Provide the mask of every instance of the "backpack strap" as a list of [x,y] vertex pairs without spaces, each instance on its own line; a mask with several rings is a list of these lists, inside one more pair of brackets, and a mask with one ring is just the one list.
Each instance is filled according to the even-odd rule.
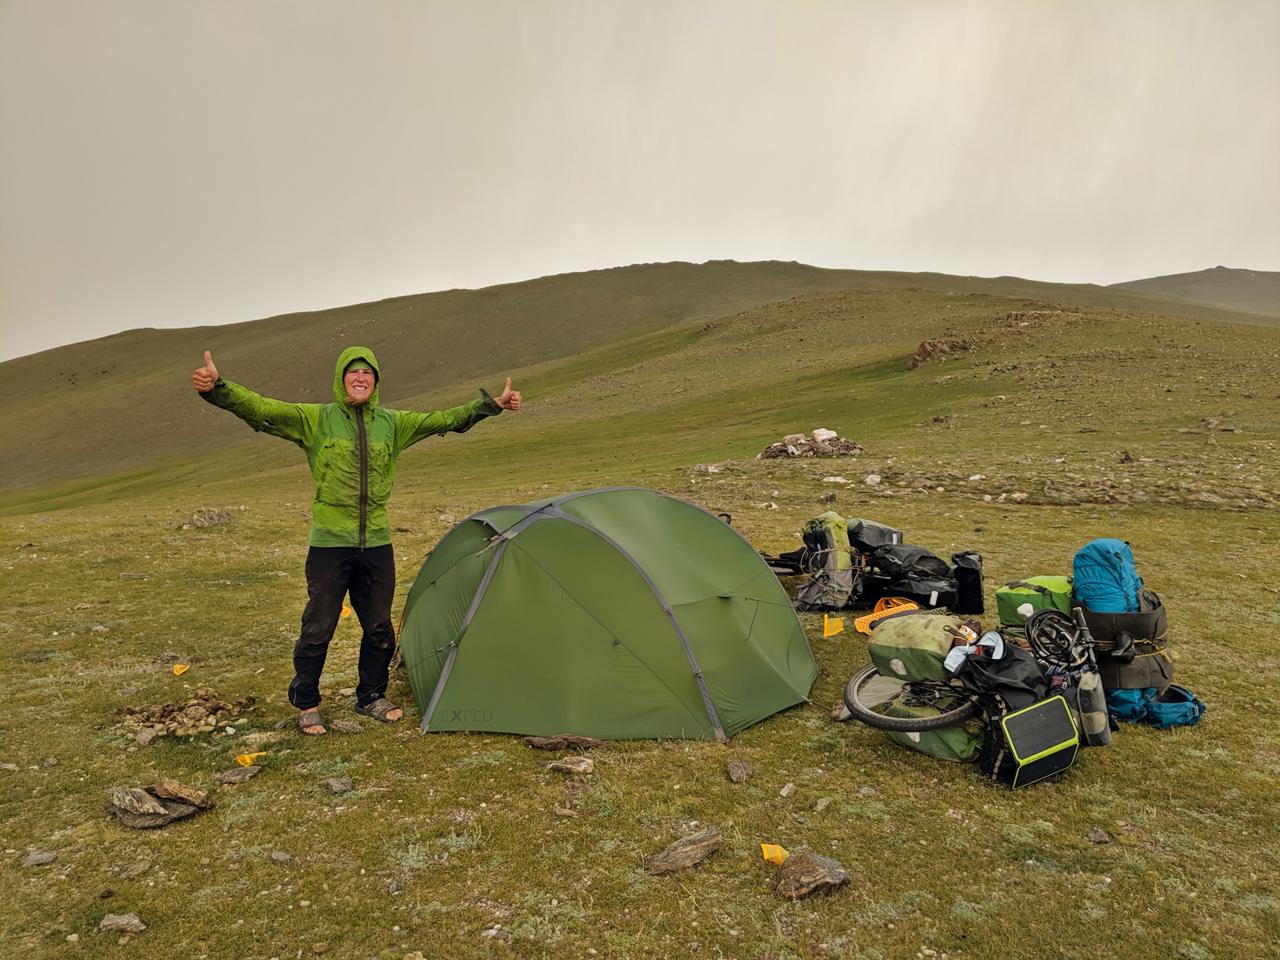
[[1051,595],[1051,591],[1047,588],[1041,585],[1022,580],[1016,580],[1005,585],[1011,588],[1022,587],[1031,589],[1044,595]]

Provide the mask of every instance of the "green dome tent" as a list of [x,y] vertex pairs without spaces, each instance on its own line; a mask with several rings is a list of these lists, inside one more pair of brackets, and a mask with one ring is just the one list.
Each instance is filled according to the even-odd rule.
[[780,584],[754,549],[729,525],[688,502],[639,488],[609,488],[575,493],[537,503],[486,509],[455,526],[428,556],[408,596],[399,644],[425,731],[462,730],[544,735],[572,733],[606,739],[673,737],[722,740],[780,710],[806,700],[817,669],[800,624]]

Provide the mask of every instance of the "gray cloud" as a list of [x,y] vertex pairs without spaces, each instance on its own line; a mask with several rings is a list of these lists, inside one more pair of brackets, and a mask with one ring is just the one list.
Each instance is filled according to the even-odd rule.
[[10,0],[0,5],[0,358],[131,327],[210,324],[403,294],[641,261],[776,258],[842,267],[1020,275],[1053,280],[1108,282],[1216,265],[1280,268],[1280,110],[1280,6],[1270,3],[612,3],[226,2]]

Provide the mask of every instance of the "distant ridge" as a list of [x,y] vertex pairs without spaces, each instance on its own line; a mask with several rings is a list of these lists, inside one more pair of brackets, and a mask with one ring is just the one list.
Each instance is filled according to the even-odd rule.
[[[851,336],[875,323],[878,347],[908,356],[925,336],[946,332],[953,316],[973,308],[993,317],[1015,309],[1091,309],[1138,312],[1212,322],[1273,324],[1268,318],[1089,284],[1055,284],[1017,278],[825,269],[792,262],[647,263],[474,289],[442,291],[218,326],[175,329],[137,329],[0,362],[0,408],[22,412],[38,397],[40,426],[34,430],[29,417],[11,415],[0,424],[0,491],[33,490],[182,463],[207,474],[213,454],[232,447],[257,451],[274,462],[288,451],[252,442],[252,434],[233,417],[216,414],[192,394],[191,372],[208,348],[226,377],[289,401],[324,402],[331,396],[332,363],[342,347],[358,342],[376,350],[388,378],[382,399],[386,404],[455,403],[471,398],[480,383],[496,389],[504,375],[541,367],[536,383],[520,382],[531,396],[547,397],[555,363],[567,382],[596,376],[608,367],[600,351],[617,370],[635,364],[637,350],[660,356],[762,309],[778,330],[797,324],[779,358],[808,340],[840,355],[866,357],[866,345],[854,348]],[[880,290],[884,313],[864,316],[854,304]],[[762,334],[743,321],[741,356],[751,353]],[[845,298],[837,308],[812,299],[839,294]],[[249,469],[242,456],[236,469]]]
[[1210,269],[1193,272],[1148,278],[1109,285],[1111,288],[1168,301],[1177,301],[1280,318],[1280,272],[1258,271],[1217,266]]

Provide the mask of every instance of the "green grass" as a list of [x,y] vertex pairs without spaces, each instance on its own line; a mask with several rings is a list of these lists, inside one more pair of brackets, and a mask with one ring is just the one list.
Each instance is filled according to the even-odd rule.
[[[310,483],[296,449],[241,429],[230,446],[60,487],[50,483],[0,501],[0,565],[9,591],[0,622],[0,759],[19,768],[0,772],[0,876],[13,893],[0,908],[0,954],[41,958],[75,955],[294,957],[324,942],[330,957],[566,956],[911,959],[924,947],[956,957],[1260,957],[1280,938],[1277,655],[1280,473],[1280,331],[1086,304],[1027,329],[1005,319],[1027,298],[918,280],[917,290],[886,285],[810,293],[677,322],[517,366],[529,408],[406,453],[391,510],[397,533],[398,609],[422,558],[455,520],[487,506],[604,484],[638,483],[727,512],[757,547],[784,550],[833,491],[837,510],[894,524],[939,554],[975,547],[986,556],[988,587],[1025,574],[1067,572],[1074,550],[1093,535],[1118,535],[1133,542],[1146,578],[1166,599],[1179,678],[1210,704],[1201,726],[1167,732],[1125,727],[1107,749],[1087,751],[1064,782],[1013,793],[983,782],[973,770],[904,751],[871,729],[831,722],[827,709],[867,653],[856,635],[821,639],[818,616],[802,617],[821,669],[810,703],[745,730],[729,745],[641,740],[602,747],[572,820],[555,816],[565,779],[513,736],[417,733],[413,723],[309,740],[272,728],[292,715],[283,698],[305,585],[302,574]],[[212,787],[236,754],[261,742],[264,773],[241,787],[215,790],[214,810],[157,832],[128,831],[101,812],[104,789],[169,776]],[[134,749],[116,721],[120,707],[180,698],[207,684],[226,698],[259,698],[241,731]],[[851,887],[831,899],[791,904],[776,899],[760,840],[832,854],[851,870]],[[822,425],[867,446],[857,461],[756,461],[753,454],[780,434]],[[651,878],[641,863],[696,822],[722,828],[723,849],[692,873]],[[359,631],[353,619],[340,622],[323,683],[328,717],[349,716]],[[904,361],[923,337],[971,337],[972,352],[909,372]],[[106,912],[137,911],[151,928],[124,948],[94,928]],[[443,380],[404,397],[423,406],[465,396],[469,384]],[[199,506],[231,507],[229,525],[179,530]],[[197,406],[180,414],[193,438],[224,414]],[[723,775],[729,758],[749,761],[756,777],[736,786]],[[28,847],[58,851],[52,867],[22,868]],[[319,782],[349,776],[355,789],[333,797]],[[192,668],[176,679],[161,656],[172,651]],[[1116,837],[1104,846],[1085,839],[1095,825]],[[481,935],[499,923],[510,945]]]

